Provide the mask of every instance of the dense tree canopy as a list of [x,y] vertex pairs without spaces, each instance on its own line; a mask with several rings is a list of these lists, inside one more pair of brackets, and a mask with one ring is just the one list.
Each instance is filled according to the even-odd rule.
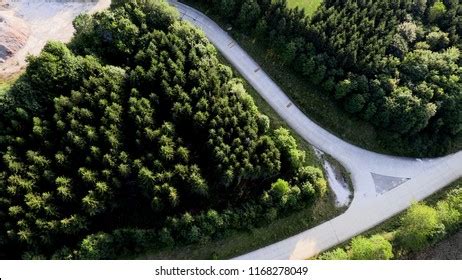
[[[103,258],[121,254],[115,243],[131,248],[138,244],[173,244],[176,240],[194,242],[229,228],[245,228],[264,217],[274,219],[279,213],[299,206],[324,193],[326,186],[321,170],[306,165],[304,154],[288,131],[281,128],[272,133],[268,118],[261,114],[239,80],[233,77],[232,69],[219,63],[215,50],[200,31],[179,20],[176,12],[163,1],[139,0],[135,1],[113,1],[111,9],[91,16],[81,15],[75,21],[76,35],[69,45],[50,41],[39,56],[30,58],[26,72],[0,102],[0,257],[50,257],[59,249],[57,257]],[[242,18],[243,23],[258,16],[249,3]],[[80,252],[69,250],[78,247]]]
[[[188,0],[188,2],[200,2],[238,28],[239,32],[259,38],[268,49],[279,56],[281,63],[289,65],[309,82],[322,88],[322,92],[332,95],[346,111],[371,123],[377,127],[388,149],[396,152],[417,155],[431,155],[442,154],[454,147],[459,147],[462,134],[462,68],[460,52],[462,45],[462,3],[457,0],[385,0],[381,1],[335,0],[325,0],[312,18],[307,18],[299,8],[289,9],[285,0],[272,1],[268,0]],[[248,8],[253,7],[252,13]]]

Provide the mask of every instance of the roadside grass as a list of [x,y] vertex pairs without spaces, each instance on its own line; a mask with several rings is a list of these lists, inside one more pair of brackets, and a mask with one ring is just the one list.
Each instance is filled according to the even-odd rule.
[[317,200],[314,204],[309,207],[280,218],[266,226],[256,228],[246,231],[231,231],[221,238],[217,240],[209,240],[199,244],[190,245],[182,247],[182,246],[167,249],[136,256],[139,259],[227,259],[241,255],[263,247],[292,236],[313,227],[342,213],[347,209],[341,208],[336,208],[332,197],[328,195],[321,199]]
[[[376,234],[380,234],[382,233],[395,231],[400,225],[401,218],[404,216],[405,210],[379,225],[367,231],[363,234],[368,236]],[[455,188],[462,185],[462,178],[459,179],[447,186],[423,200],[422,202],[426,203],[427,205],[434,206],[438,203],[437,202],[445,198],[448,193]]]
[[312,16],[316,11],[323,1],[324,0],[288,0],[288,6],[292,8],[295,7],[299,7],[304,9],[306,14],[309,16]]
[[[281,88],[304,113],[312,120],[328,131],[340,138],[356,146],[372,151],[383,154],[407,156],[412,156],[411,148],[405,145],[400,148],[394,147],[390,147],[380,128],[376,128],[371,124],[355,116],[348,113],[330,96],[319,87],[311,84],[288,66],[283,64],[274,52],[266,48],[265,44],[260,40],[244,35],[237,31],[233,30],[228,32],[237,42],[261,67]],[[210,8],[204,5],[186,0],[179,0],[196,8],[211,18],[226,31],[231,25],[225,22],[210,12]],[[448,153],[456,152],[462,148],[462,135],[458,139],[454,139],[453,143],[453,147]],[[296,2],[311,2],[311,0],[289,0],[294,6]]]
[[[407,210],[405,210],[392,217],[380,224],[364,232],[359,235],[369,237],[375,235],[383,235],[387,240],[393,237],[394,233],[401,225],[401,220]],[[423,202],[430,206],[435,206],[437,202],[445,198],[448,193],[455,188],[462,186],[462,178],[460,178],[449,185],[423,200]],[[329,249],[328,251],[332,251],[338,248],[348,248],[351,241],[350,239]],[[421,251],[424,251],[431,247],[436,246],[440,243],[456,234],[457,234],[457,230],[456,232],[447,236],[442,240],[437,242]],[[399,255],[395,258],[401,259],[412,258],[408,255]],[[316,256],[310,259],[317,259],[318,256]]]
[[382,153],[389,153],[382,145],[375,127],[368,123],[360,119],[345,112],[328,94],[317,88],[311,85],[300,76],[275,58],[271,51],[269,51],[252,38],[238,34],[233,34],[239,43],[249,54],[281,88],[303,112],[322,127],[341,138],[353,144],[364,148],[368,150],[376,151]]
[[[261,67],[266,72],[303,112],[322,127],[342,139],[355,145],[371,151],[387,154],[392,154],[381,142],[378,132],[374,126],[352,115],[347,113],[325,92],[309,83],[289,67],[283,64],[272,51],[268,50],[262,43],[255,39],[235,31],[230,31],[230,34],[239,44]],[[210,13],[209,8],[196,2],[191,2],[187,0],[180,1],[196,8],[210,17],[225,30],[230,26],[217,17]]]

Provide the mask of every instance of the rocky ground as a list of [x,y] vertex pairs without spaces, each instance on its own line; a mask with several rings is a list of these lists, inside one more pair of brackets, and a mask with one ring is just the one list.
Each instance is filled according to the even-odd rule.
[[0,63],[5,62],[8,58],[12,56],[16,53],[22,48],[23,48],[30,34],[30,30],[27,24],[21,19],[6,13],[0,14]]
[[25,61],[28,54],[37,55],[41,50],[48,40],[69,41],[73,34],[72,20],[78,15],[85,12],[93,13],[106,8],[110,5],[110,0],[34,0],[0,0],[0,79],[7,79],[19,73],[26,65]]

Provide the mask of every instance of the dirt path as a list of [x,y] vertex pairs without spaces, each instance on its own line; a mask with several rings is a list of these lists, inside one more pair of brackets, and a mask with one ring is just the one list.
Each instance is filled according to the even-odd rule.
[[[60,1],[40,0],[0,0],[0,17],[7,17],[12,21],[22,21],[29,29],[28,37],[23,44],[22,48],[18,50],[4,62],[0,61],[0,79],[6,79],[17,74],[25,68],[26,64],[25,60],[28,54],[38,55],[48,40],[57,40],[65,42],[69,41],[73,35],[74,30],[72,24],[73,19],[78,15],[85,12],[93,13],[107,8],[110,4],[110,0],[97,0],[93,1],[89,0]],[[0,38],[0,46],[7,40],[4,38]]]
[[462,229],[459,232],[443,240],[431,247],[417,254],[418,255],[411,256],[411,259],[420,260],[462,260]]

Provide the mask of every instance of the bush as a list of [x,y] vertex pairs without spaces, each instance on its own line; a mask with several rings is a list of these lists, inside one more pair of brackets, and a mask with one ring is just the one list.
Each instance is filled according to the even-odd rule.
[[[395,234],[389,232],[384,234],[392,236],[393,243],[403,249],[411,252],[415,252],[425,247],[430,243],[438,240],[449,232],[453,232],[461,227],[462,219],[462,188],[458,187],[448,193],[446,198],[438,202],[434,208],[421,203],[413,204],[405,213]],[[348,252],[341,248],[324,253],[318,258],[323,260],[342,259],[389,259],[393,257],[392,246],[382,235],[376,235],[369,238],[360,236],[355,238],[351,242]]]
[[305,161],[305,153],[297,148],[297,143],[295,139],[288,130],[283,128],[280,128],[274,131],[274,142],[281,153],[281,161],[283,169],[282,172],[286,172],[290,170],[296,170],[302,167]]
[[443,223],[446,231],[448,232],[452,232],[459,228],[462,222],[462,188],[458,188],[449,192],[446,199],[437,203],[436,209],[438,213],[438,217],[441,223]]
[[316,192],[315,188],[313,186],[310,182],[306,182],[301,185],[301,192],[303,196],[307,198],[311,198],[315,196]]
[[347,252],[343,249],[341,248],[337,248],[337,249],[323,253],[319,258],[321,260],[349,260],[349,256]]
[[114,239],[112,235],[105,233],[98,233],[96,234],[90,235],[83,239],[80,245],[78,256],[79,259],[94,259],[92,260],[100,259],[98,260],[105,259],[111,259],[115,255],[114,246]]
[[354,238],[351,243],[351,247],[349,253],[351,259],[356,260],[388,260],[393,258],[393,251],[392,244],[381,235],[375,235],[369,238],[361,236]]
[[170,230],[164,227],[164,228],[161,229],[159,233],[159,238],[160,244],[164,247],[171,247],[175,244],[175,240],[174,240],[170,231]]
[[445,5],[442,1],[438,0],[439,1],[436,1],[430,9],[428,14],[428,18],[430,22],[435,22],[437,21],[443,16],[447,9]]
[[442,226],[439,220],[437,211],[433,208],[421,203],[416,203],[409,208],[401,220],[401,225],[397,236],[399,244],[405,249],[412,251],[417,251],[427,246],[432,238],[441,230]]
[[323,197],[327,193],[328,189],[327,183],[324,178],[322,171],[318,168],[313,167],[309,166],[305,166],[298,169],[296,180],[296,184],[302,186],[303,193],[309,193],[311,192],[310,188],[310,184],[313,186],[318,197]]
[[437,203],[436,210],[438,214],[438,218],[440,222],[444,225],[444,227],[447,232],[451,232],[458,228],[461,222],[462,218],[462,214],[456,209],[447,201],[441,201]]
[[286,195],[290,192],[291,187],[288,182],[282,179],[278,179],[276,182],[271,185],[271,192],[274,196],[274,197],[279,199]]

